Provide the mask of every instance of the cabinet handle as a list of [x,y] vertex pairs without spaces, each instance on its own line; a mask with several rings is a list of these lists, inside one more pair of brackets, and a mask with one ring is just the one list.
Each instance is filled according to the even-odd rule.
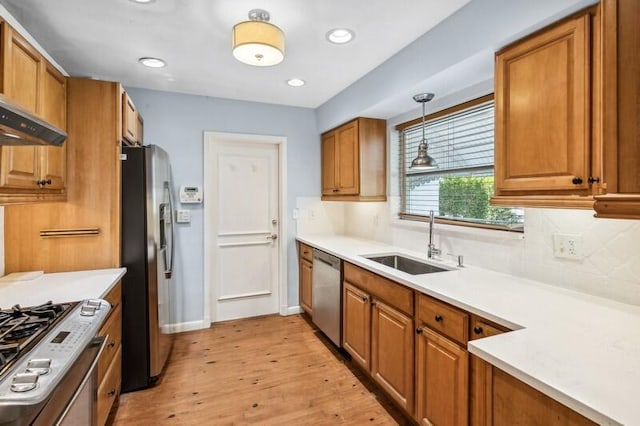
[[483,332],[483,328],[479,326],[475,326],[477,327],[473,327],[475,328],[473,329],[475,334],[481,334]]
[[376,302],[375,301],[371,301],[371,306],[373,306],[371,307],[376,306]]
[[436,315],[435,317],[435,321],[437,322],[441,322],[443,321],[443,317],[440,315]]
[[332,192],[336,193],[334,192],[339,192],[339,189],[338,188],[334,188],[332,191]]
[[581,177],[575,177],[572,179],[572,183],[575,185],[580,185],[584,182],[583,181]]
[[425,328],[421,326],[416,328],[416,334],[420,335],[421,334],[423,333],[424,329]]
[[116,392],[115,388],[113,389],[112,389],[107,392],[107,396],[110,397],[114,396]]
[[39,180],[36,182],[38,186],[42,187],[48,184],[50,185],[52,184],[52,180],[50,179],[45,180],[43,179],[44,180]]
[[601,178],[597,177],[590,176],[588,179],[589,184],[599,183]]
[[115,346],[116,344],[115,340],[110,340],[108,344],[110,348],[116,347]]

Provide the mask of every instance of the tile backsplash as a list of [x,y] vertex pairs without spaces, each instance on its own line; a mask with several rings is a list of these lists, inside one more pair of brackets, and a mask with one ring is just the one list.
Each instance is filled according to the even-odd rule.
[[[525,234],[440,225],[436,225],[434,233],[436,245],[445,253],[464,255],[465,263],[546,283],[585,293],[640,306],[640,220],[623,220],[595,219],[591,210],[525,209]],[[412,250],[426,252],[428,224],[394,219],[392,213],[397,211],[398,197],[390,197],[390,201],[385,203],[336,203],[340,206],[310,198],[304,200],[304,206],[313,206],[314,218],[302,217],[298,220],[298,232],[330,232],[381,241]],[[554,257],[553,244],[553,235],[558,233],[580,236],[583,259],[579,260],[565,259]],[[326,224],[332,221],[336,224]]]

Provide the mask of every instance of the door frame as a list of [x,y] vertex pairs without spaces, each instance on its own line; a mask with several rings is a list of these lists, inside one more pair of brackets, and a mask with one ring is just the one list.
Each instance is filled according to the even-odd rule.
[[287,208],[286,186],[287,178],[286,170],[287,146],[287,137],[283,136],[263,135],[204,131],[204,149],[203,164],[204,180],[203,184],[204,200],[204,282],[203,300],[204,328],[209,327],[213,318],[215,318],[215,305],[210,301],[213,293],[215,258],[215,230],[216,210],[215,201],[218,190],[210,184],[215,169],[206,164],[215,164],[214,153],[215,144],[222,142],[230,142],[262,144],[272,144],[278,148],[279,175],[278,182],[278,193],[279,237],[276,241],[279,255],[277,293],[280,315],[287,315],[288,308],[287,289],[287,269],[288,265],[287,252],[287,246],[288,236],[286,216]]

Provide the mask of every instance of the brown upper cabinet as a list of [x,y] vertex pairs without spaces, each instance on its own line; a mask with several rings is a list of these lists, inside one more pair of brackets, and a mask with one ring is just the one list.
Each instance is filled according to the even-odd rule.
[[322,200],[351,201],[386,201],[386,120],[363,118],[358,118],[322,135]]
[[604,162],[605,182],[607,185],[607,194],[595,196],[596,217],[615,218],[640,219],[640,57],[638,53],[640,49],[640,3],[636,0],[602,0],[603,14],[603,110],[603,134],[606,141],[612,141],[618,143],[604,143]]
[[122,105],[123,109],[122,116],[123,121],[122,124],[122,135],[123,139],[127,145],[143,145],[142,135],[143,137],[143,121],[136,108],[133,102],[126,92],[123,92],[122,97]]
[[[1,92],[12,101],[56,127],[66,131],[67,126],[66,107],[66,78],[32,46],[6,22],[0,22],[0,54],[2,67]],[[65,183],[66,167],[66,144],[61,147],[12,146],[0,146],[0,204],[16,203],[45,200],[49,201],[66,199]]]
[[599,17],[595,8],[572,17],[508,46],[495,55],[495,100],[496,104],[495,135],[495,191],[494,204],[542,205],[569,207],[592,207],[592,183],[601,178],[600,168],[592,154],[600,152],[599,139],[591,134],[593,124],[591,114],[594,66],[593,58],[600,49],[592,41],[598,36],[597,21]]
[[496,113],[495,144],[495,196],[492,200],[493,205],[594,208],[598,217],[623,218],[640,218],[640,146],[637,141],[640,130],[640,61],[636,53],[640,48],[640,4],[633,0],[601,0],[599,4],[576,14],[507,47],[496,54],[495,84]]

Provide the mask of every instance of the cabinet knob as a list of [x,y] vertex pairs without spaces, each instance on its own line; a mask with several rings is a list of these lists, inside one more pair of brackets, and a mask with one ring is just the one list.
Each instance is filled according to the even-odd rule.
[[475,334],[482,334],[483,330],[483,328],[479,326],[475,326],[473,330]]
[[367,296],[362,296],[362,300],[363,302],[367,302],[369,301],[369,297]]
[[115,395],[116,391],[115,389],[112,389],[107,392],[107,396],[110,397]]
[[575,185],[580,185],[584,182],[583,181],[581,177],[575,177],[572,179],[572,183]]
[[441,322],[443,321],[443,317],[440,315],[436,315],[435,317],[435,321],[437,322]]
[[109,340],[108,346],[111,348],[115,347],[116,343],[115,340],[111,340],[110,342]]
[[420,334],[419,335],[423,333],[424,329],[425,328],[421,326],[416,328],[416,334]]

